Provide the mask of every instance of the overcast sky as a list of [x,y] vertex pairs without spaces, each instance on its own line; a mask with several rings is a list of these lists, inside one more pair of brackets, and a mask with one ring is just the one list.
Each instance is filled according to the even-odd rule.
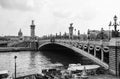
[[[80,30],[81,33],[83,33],[87,31],[87,29],[95,30],[93,29],[99,30],[103,27],[104,29],[108,30],[108,25],[110,21],[113,21],[113,16],[116,15],[118,16],[118,21],[120,21],[120,0],[0,0],[0,35],[17,35],[18,32],[20,28],[21,28],[24,35],[30,35],[30,28],[31,20],[35,20],[36,29],[35,29],[37,37],[38,36],[40,36],[48,34],[53,34],[57,33],[62,32],[62,35],[64,32],[68,32],[68,28],[70,23],[72,22],[75,29]],[[113,28],[112,26],[111,29]]]

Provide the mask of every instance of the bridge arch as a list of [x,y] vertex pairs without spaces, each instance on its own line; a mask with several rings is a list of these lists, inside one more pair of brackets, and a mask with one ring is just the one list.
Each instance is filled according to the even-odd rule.
[[55,43],[50,42],[46,42],[46,43],[41,44],[38,49],[39,50],[63,50],[67,48],[68,49],[72,50],[73,52],[73,50],[63,45],[62,45]]
[[109,68],[108,64],[105,63],[99,59],[90,54],[83,50],[75,47],[68,44],[56,42],[52,43],[53,42],[46,42],[42,44],[40,44],[38,49],[39,49],[46,45],[51,44],[56,44],[62,46],[63,46],[76,52],[90,59],[103,67],[107,69]]

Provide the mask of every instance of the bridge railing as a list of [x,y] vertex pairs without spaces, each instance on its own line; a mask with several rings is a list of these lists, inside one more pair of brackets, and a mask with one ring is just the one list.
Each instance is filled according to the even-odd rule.
[[63,39],[59,39],[55,40],[57,41],[61,42],[59,41],[64,42],[62,41],[67,42],[74,42],[87,44],[89,43],[90,44],[97,45],[101,46],[101,45],[105,46],[109,46],[109,41],[101,41],[103,40],[97,41],[87,41],[79,40],[75,40]]

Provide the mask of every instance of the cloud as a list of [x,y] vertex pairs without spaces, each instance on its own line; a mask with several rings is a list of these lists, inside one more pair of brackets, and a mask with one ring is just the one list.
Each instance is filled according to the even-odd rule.
[[96,16],[97,15],[97,11],[96,10],[92,8],[91,10],[90,8],[85,10],[84,10],[81,15],[82,15],[80,18],[87,21],[93,20]]
[[32,0],[0,0],[0,6],[3,8],[8,9],[12,9],[25,10],[32,10],[30,9],[34,8],[34,1]]
[[58,11],[53,11],[53,15],[56,17],[63,18],[67,18],[71,16],[71,12],[66,10],[56,10]]

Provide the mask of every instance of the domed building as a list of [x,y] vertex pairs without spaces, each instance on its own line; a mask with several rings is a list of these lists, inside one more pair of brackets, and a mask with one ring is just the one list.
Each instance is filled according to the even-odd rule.
[[21,28],[18,33],[18,37],[21,41],[23,38],[23,34],[21,30]]
[[21,28],[18,33],[18,37],[22,37],[23,35],[22,30],[21,32]]

